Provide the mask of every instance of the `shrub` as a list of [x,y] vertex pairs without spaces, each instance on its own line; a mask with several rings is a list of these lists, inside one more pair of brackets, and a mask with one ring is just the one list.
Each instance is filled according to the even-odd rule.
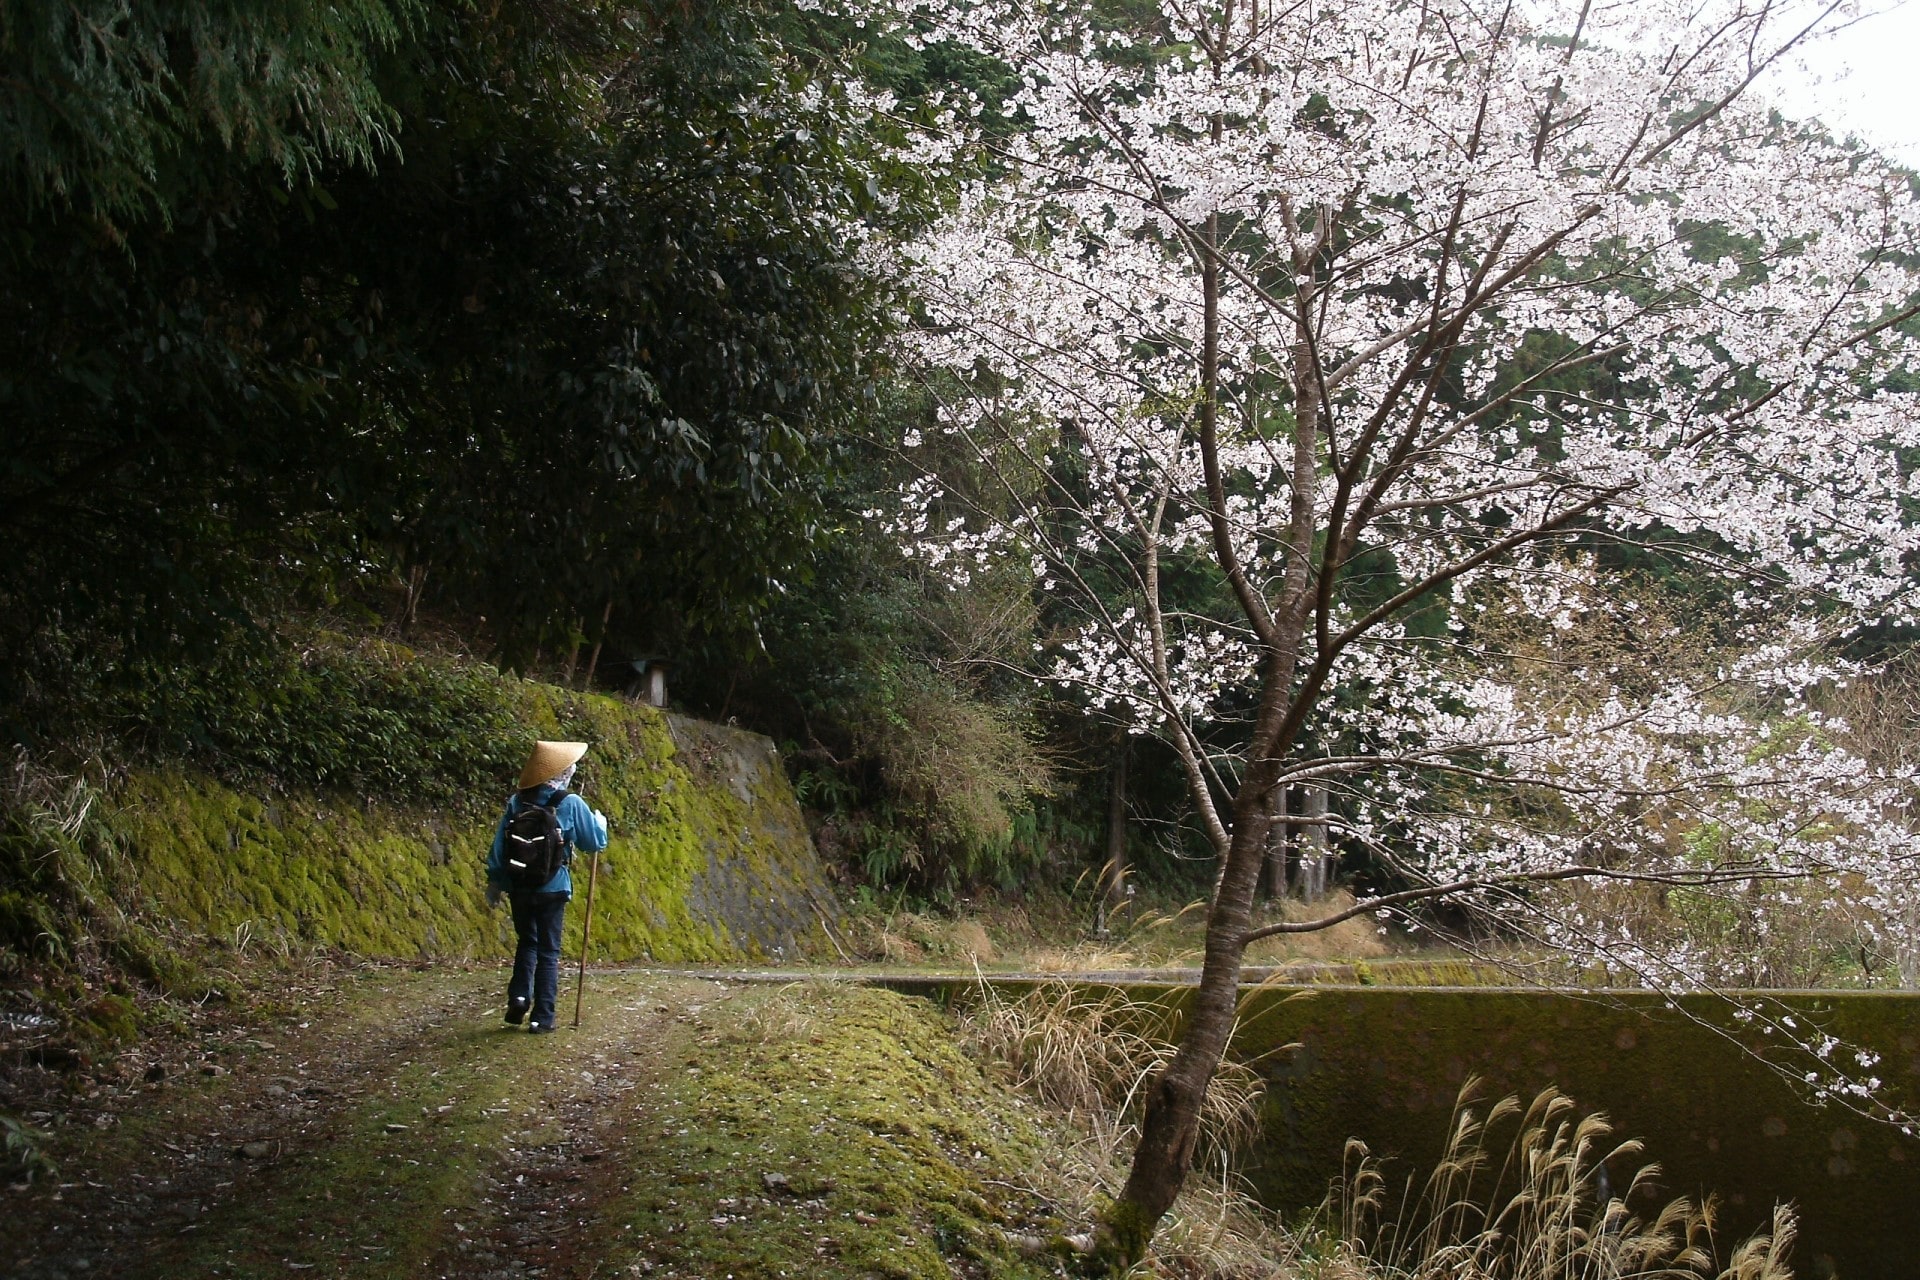
[[4,1133],[5,1162],[10,1173],[29,1183],[43,1177],[50,1180],[58,1176],[57,1165],[44,1153],[43,1144],[48,1140],[48,1134],[11,1117],[0,1116],[0,1132]]
[[114,711],[157,755],[186,758],[229,778],[264,777],[285,785],[439,802],[492,793],[500,776],[511,773],[527,745],[518,684],[487,664],[427,655],[382,642],[321,635],[302,645],[281,647],[247,662],[216,668],[181,666],[142,670],[129,689],[114,699]]

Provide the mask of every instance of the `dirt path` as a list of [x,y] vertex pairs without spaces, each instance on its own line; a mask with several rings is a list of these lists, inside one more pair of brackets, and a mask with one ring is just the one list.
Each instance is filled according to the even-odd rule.
[[631,1109],[662,1070],[689,1008],[725,992],[711,981],[628,974],[592,978],[584,1027],[538,1038],[500,1025],[496,973],[388,973],[330,997],[270,1036],[242,1034],[188,1074],[89,1102],[82,1125],[67,1124],[53,1148],[62,1168],[57,1186],[5,1191],[8,1229],[0,1238],[0,1274],[38,1280],[78,1277],[289,1276],[602,1277],[621,1228],[597,1213],[645,1171],[645,1152],[629,1150]]

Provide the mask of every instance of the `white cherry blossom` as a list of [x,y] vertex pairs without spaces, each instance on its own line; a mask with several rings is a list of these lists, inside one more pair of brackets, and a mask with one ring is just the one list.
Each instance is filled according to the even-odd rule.
[[[971,133],[978,104],[956,103],[952,136],[981,166],[937,233],[904,250],[925,311],[910,356],[943,398],[937,428],[971,445],[984,474],[1008,479],[1004,501],[975,504],[936,484],[909,485],[894,518],[928,562],[963,575],[998,556],[1026,562],[1076,625],[1046,655],[1050,675],[1102,713],[1173,744],[1221,861],[1200,1003],[1229,999],[1278,795],[1304,779],[1333,789],[1340,841],[1416,886],[1445,887],[1549,945],[1678,990],[1730,980],[1711,947],[1598,911],[1556,876],[1649,877],[1722,901],[1763,929],[1769,905],[1846,882],[1867,936],[1911,956],[1920,877],[1913,850],[1911,767],[1857,750],[1827,701],[1875,673],[1846,642],[1916,621],[1914,306],[1920,223],[1912,178],[1876,155],[1781,118],[1751,88],[1761,72],[1845,6],[1740,0],[1165,3],[1136,29],[1112,30],[1085,5],[994,0],[938,5],[876,7],[921,47],[957,42],[1005,65],[1018,86],[999,110],[1017,129]],[[1220,1051],[1196,1030],[1168,1072],[1164,1123],[1177,1126]],[[1694,583],[1697,617],[1658,607],[1635,557]],[[1201,608],[1167,590],[1168,568],[1207,565],[1228,607]],[[1871,1112],[1871,1090],[1820,1054],[1814,1088]],[[1137,1163],[1124,1198],[1157,1217],[1164,1175]]]

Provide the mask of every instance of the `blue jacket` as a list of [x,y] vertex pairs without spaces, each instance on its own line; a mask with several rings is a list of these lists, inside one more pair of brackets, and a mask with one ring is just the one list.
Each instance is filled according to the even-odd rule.
[[[576,794],[569,792],[559,805],[555,816],[573,851],[593,853],[604,849],[607,843],[589,805]],[[505,872],[503,854],[505,833],[509,820],[520,808],[519,794],[515,793],[509,799],[498,824],[486,865],[488,881],[505,892],[513,887]],[[571,894],[570,867],[563,865],[538,892]],[[543,785],[536,791],[536,802],[545,802],[552,796],[554,789]]]

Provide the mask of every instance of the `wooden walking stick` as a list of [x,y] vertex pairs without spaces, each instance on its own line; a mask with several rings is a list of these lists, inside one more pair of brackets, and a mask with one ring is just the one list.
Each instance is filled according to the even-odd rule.
[[594,890],[597,879],[598,851],[595,851],[591,862],[584,920],[578,979],[576,985],[576,1007],[572,1026],[578,1029],[581,1019],[581,1010],[584,992],[584,979],[593,913]]

